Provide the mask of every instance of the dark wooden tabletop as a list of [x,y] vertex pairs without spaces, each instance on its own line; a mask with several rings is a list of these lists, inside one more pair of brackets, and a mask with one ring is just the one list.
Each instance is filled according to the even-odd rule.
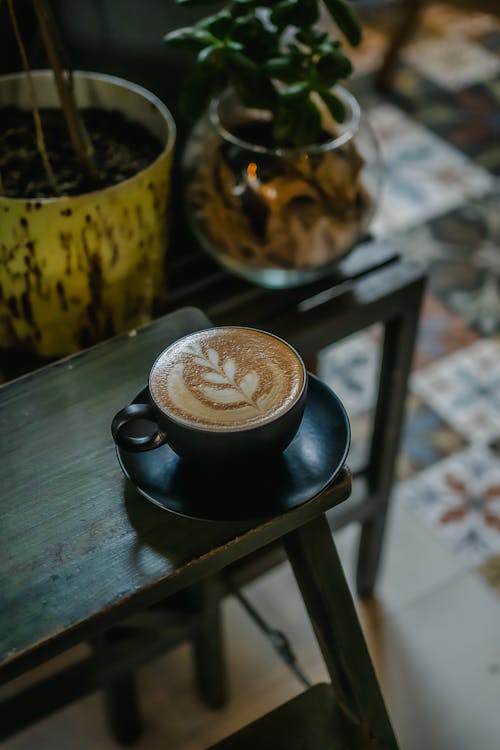
[[284,516],[281,525],[269,521],[249,531],[249,524],[212,523],[183,518],[157,508],[136,493],[120,471],[110,433],[111,416],[146,385],[147,373],[157,354],[172,340],[210,323],[198,309],[186,308],[159,319],[136,332],[122,336],[10,382],[0,388],[0,681],[6,680],[113,623],[138,608],[153,603],[276,538],[347,497],[351,483],[346,469],[332,490]]
[[[157,354],[173,339],[210,323],[202,308],[215,324],[229,323],[261,327],[284,336],[306,356],[352,331],[354,317],[358,327],[391,315],[400,297],[419,284],[423,271],[399,260],[393,248],[386,243],[368,242],[359,246],[340,264],[335,274],[301,288],[277,291],[261,289],[225,273],[200,252],[176,253],[170,265],[168,314],[131,335],[124,335],[39,370],[40,361],[14,360],[11,352],[1,352],[0,367],[9,379],[28,369],[29,373],[0,387],[0,682],[21,671],[24,664],[43,660],[133,610],[140,603],[148,604],[186,584],[195,567],[188,564],[219,547],[247,529],[219,523],[207,532],[207,524],[173,516],[138,498],[125,481],[117,462],[109,427],[113,414],[146,385],[146,375]],[[325,500],[325,508],[336,504],[349,483],[345,476],[340,483],[339,497]],[[228,551],[216,557],[224,565]],[[288,514],[287,524],[297,512],[307,512],[302,509]],[[244,539],[241,555],[251,541]]]

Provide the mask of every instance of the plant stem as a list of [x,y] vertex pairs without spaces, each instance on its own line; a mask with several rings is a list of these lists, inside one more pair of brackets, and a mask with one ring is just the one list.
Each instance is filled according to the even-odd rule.
[[60,194],[56,178],[51,165],[46,147],[37,101],[35,89],[25,47],[22,40],[14,8],[13,0],[7,0],[8,9],[11,20],[22,63],[26,76],[31,103],[33,116],[35,127],[37,148],[43,163],[47,178],[53,191],[56,196]]
[[73,148],[78,161],[88,174],[96,178],[98,173],[94,158],[94,150],[89,136],[77,107],[67,76],[62,67],[56,46],[50,17],[45,0],[33,0],[33,4],[45,49],[53,72],[63,112]]

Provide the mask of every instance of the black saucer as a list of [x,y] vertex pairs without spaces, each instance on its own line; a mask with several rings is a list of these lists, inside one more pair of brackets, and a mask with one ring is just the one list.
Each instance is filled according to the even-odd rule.
[[[201,520],[222,521],[251,521],[275,516],[304,503],[322,490],[337,474],[344,464],[350,444],[350,425],[345,409],[336,394],[316,377],[309,373],[309,388],[303,420],[296,436],[282,455],[263,465],[252,465],[246,474],[241,468],[233,471],[230,463],[209,473],[181,458],[165,445],[149,451],[133,453],[117,447],[118,460],[124,473],[142,495],[160,507],[181,515]],[[146,388],[135,397],[134,402],[143,402],[149,396]]]

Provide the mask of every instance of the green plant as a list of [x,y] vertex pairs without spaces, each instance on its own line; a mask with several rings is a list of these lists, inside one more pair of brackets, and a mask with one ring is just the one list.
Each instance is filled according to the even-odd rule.
[[[343,49],[342,43],[318,28],[317,24],[323,5],[351,47],[359,44],[361,37],[360,23],[345,0],[270,0],[265,4],[256,0],[231,0],[224,8],[193,25],[170,32],[164,38],[167,44],[185,46],[198,52],[194,73],[181,93],[181,105],[186,114],[196,118],[205,110],[211,98],[226,87],[232,87],[243,104],[252,108],[270,110],[273,115],[273,137],[277,144],[300,147],[318,141],[322,132],[321,103],[325,104],[335,121],[342,122],[345,117],[344,105],[332,90],[336,83],[352,74],[352,64]],[[175,0],[181,4],[214,4],[214,0]]]

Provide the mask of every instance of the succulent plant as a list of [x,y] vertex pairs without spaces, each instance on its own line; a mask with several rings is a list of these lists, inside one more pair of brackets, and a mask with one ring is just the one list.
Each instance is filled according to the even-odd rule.
[[[344,105],[334,92],[334,85],[352,74],[352,65],[343,48],[342,42],[320,29],[317,23],[323,10],[327,11],[343,36],[352,47],[361,41],[361,28],[356,16],[345,0],[269,0],[264,4],[258,0],[230,0],[225,7],[199,21],[195,25],[171,31],[163,38],[167,44],[188,47],[197,53],[194,72],[182,91],[180,104],[186,114],[195,119],[203,113],[212,98],[227,87],[232,88],[244,106],[271,111],[273,118],[273,137],[276,144],[298,147],[317,142],[322,133],[321,108],[325,106],[336,122],[342,122],[345,117]],[[215,5],[214,0],[175,0],[180,4]]]

